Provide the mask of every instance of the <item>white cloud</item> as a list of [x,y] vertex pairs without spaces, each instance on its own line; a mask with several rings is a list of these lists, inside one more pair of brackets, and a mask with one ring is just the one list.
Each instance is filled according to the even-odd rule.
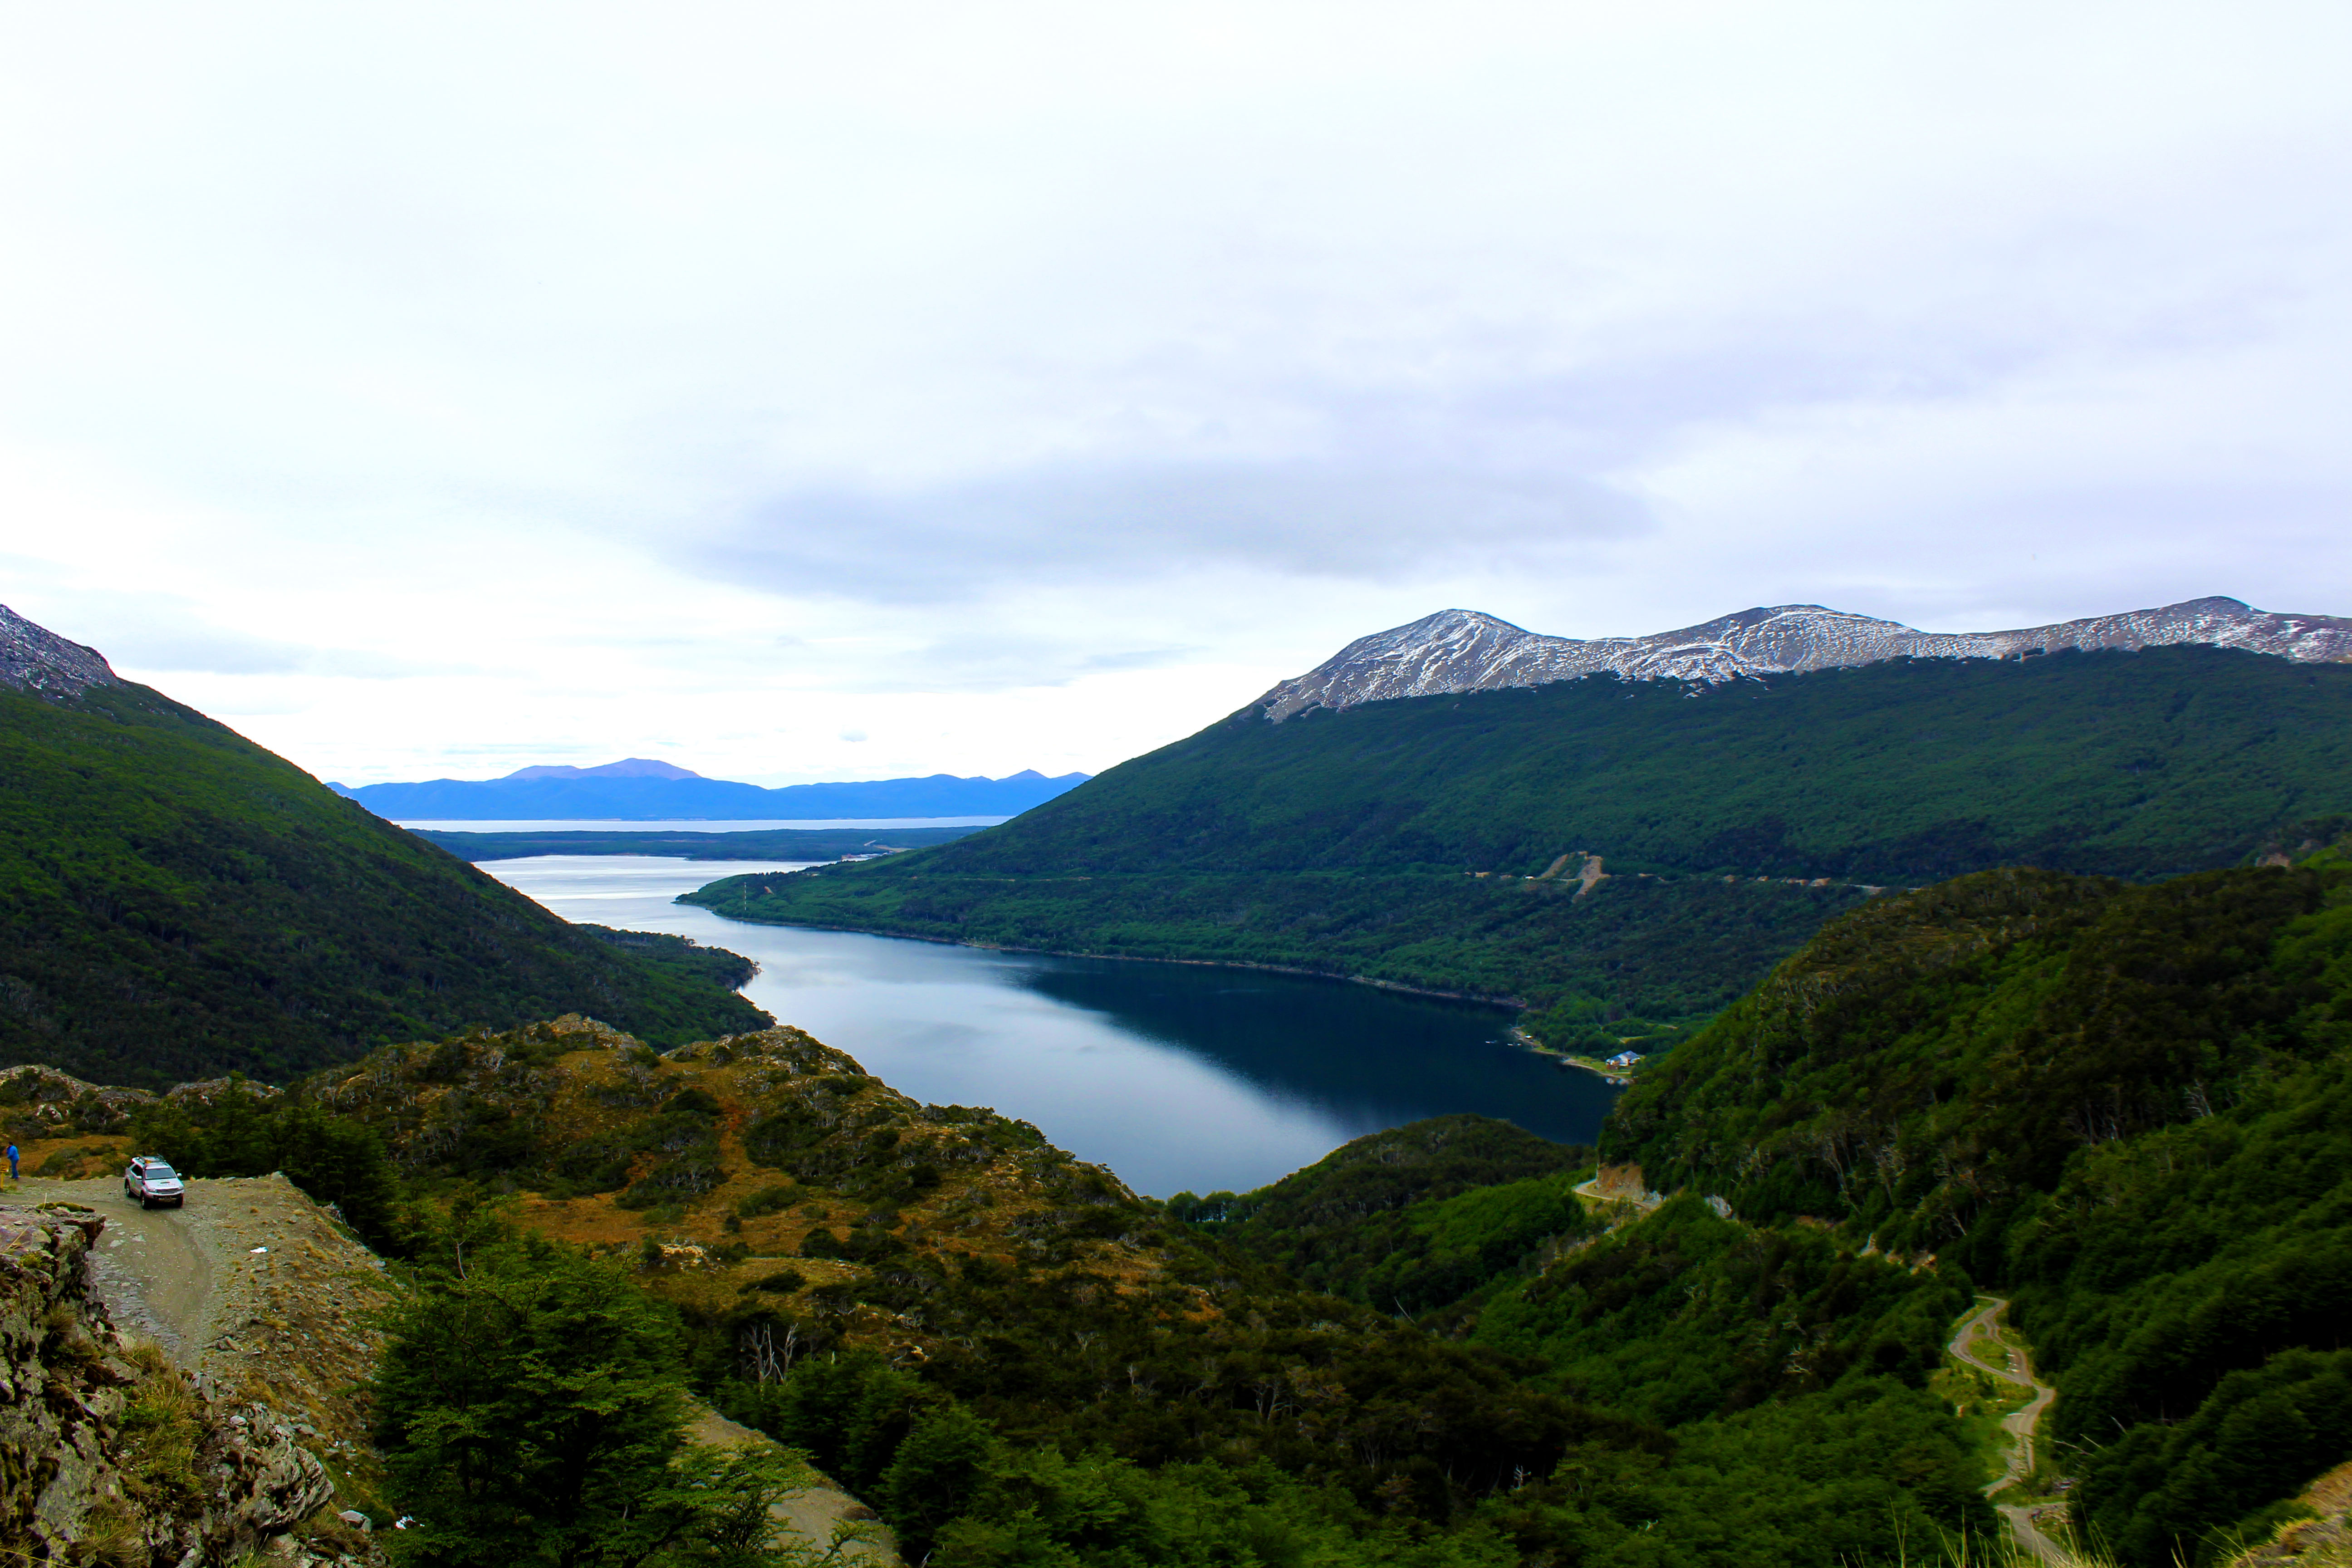
[[229,5],[121,23],[83,9],[18,16],[0,82],[0,596],[315,768],[352,782],[646,753],[733,777],[1097,769],[1207,721],[1356,635],[1457,603],[1569,635],[1652,631],[1756,603],[1813,599],[1946,627],[2041,621],[2221,591],[2280,608],[2352,611],[2341,389],[2352,352],[2344,11],[2331,6],[1465,5],[514,6]]

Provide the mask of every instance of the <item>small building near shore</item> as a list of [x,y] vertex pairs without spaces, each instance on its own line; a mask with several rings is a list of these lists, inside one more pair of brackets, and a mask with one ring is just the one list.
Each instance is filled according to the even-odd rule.
[[1605,1060],[1604,1065],[1612,1068],[1629,1069],[1639,1065],[1643,1058],[1641,1053],[1626,1050]]

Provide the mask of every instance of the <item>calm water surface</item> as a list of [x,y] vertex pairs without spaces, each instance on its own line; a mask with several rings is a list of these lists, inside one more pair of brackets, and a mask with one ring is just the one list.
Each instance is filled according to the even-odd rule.
[[1313,1162],[1350,1138],[1433,1114],[1476,1110],[1561,1142],[1591,1142],[1616,1090],[1599,1079],[1500,1042],[1511,1016],[1502,1010],[1402,995],[1345,983],[1188,965],[1012,954],[920,942],[735,922],[671,900],[719,876],[793,868],[789,864],[614,857],[549,857],[483,863],[482,868],[569,920],[682,934],[742,953],[762,965],[744,994],[778,1017],[850,1054],[893,1087],[927,1102],[982,1105],[1036,1124],[1055,1144],[1110,1168],[1142,1193],[1250,1189]]
[[940,817],[823,819],[741,819],[721,818],[658,819],[397,819],[397,826],[413,830],[486,832],[607,831],[656,832],[683,831],[719,833],[785,829],[876,828],[922,826],[980,826],[999,825],[1011,819],[1003,816]]

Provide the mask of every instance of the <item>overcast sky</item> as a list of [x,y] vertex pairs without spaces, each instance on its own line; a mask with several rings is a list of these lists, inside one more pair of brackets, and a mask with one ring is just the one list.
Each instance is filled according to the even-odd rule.
[[644,755],[759,782],[1101,768],[1192,731],[1364,634],[1457,605],[1569,637],[1651,633],[1758,604],[1818,602],[1937,629],[1995,629],[2225,593],[2267,608],[2352,615],[2352,8],[2329,5],[37,5],[9,2],[0,64],[0,600],[325,776],[359,784]]

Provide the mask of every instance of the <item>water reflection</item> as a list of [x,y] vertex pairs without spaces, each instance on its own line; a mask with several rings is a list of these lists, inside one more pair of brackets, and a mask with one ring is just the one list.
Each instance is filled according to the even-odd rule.
[[1510,1017],[1499,1010],[1303,977],[1196,966],[1008,954],[935,943],[740,923],[669,900],[719,875],[788,868],[772,863],[712,863],[633,857],[549,857],[482,866],[567,919],[685,934],[744,953],[763,966],[745,993],[763,1008],[847,1052],[895,1087],[925,1101],[983,1105],[1037,1124],[1055,1143],[1109,1166],[1141,1192],[1248,1188],[1308,1163],[1348,1139],[1425,1116],[1466,1110],[1506,1118],[1548,1138],[1589,1142],[1614,1096],[1609,1085],[1497,1042]]

